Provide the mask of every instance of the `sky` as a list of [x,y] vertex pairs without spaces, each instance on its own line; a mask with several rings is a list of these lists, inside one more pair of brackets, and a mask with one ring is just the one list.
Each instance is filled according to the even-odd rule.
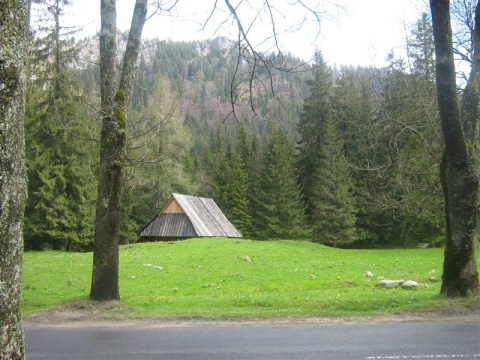
[[[409,29],[420,17],[422,12],[428,12],[428,8],[425,0],[320,0],[321,8],[325,13],[322,17],[320,30],[317,23],[309,22],[294,32],[285,32],[280,39],[281,48],[307,61],[311,60],[315,49],[320,49],[328,65],[344,65],[381,66],[385,64],[385,59],[390,51],[400,54],[404,48],[406,35],[410,33]],[[144,29],[144,38],[157,38],[161,40],[186,41],[210,38],[221,35],[235,38],[236,25],[230,21],[223,23],[226,19],[226,13],[220,8],[211,19],[203,31],[202,27],[212,10],[214,0],[180,0],[175,9],[169,15],[155,16],[148,20]],[[73,5],[66,9],[68,25],[77,25],[84,28],[84,34],[93,34],[100,29],[100,0],[73,0]],[[274,0],[277,12],[277,29],[285,29],[293,24],[300,23],[304,13],[286,5],[292,0]],[[122,30],[128,30],[135,0],[117,0],[117,25]],[[261,44],[271,29],[270,25],[264,24],[252,28],[251,37],[256,44]],[[252,15],[246,11],[240,15],[248,21]],[[262,20],[268,19],[268,13],[264,12],[260,15]],[[264,44],[262,50],[271,49]],[[221,6],[224,1],[217,1]]]

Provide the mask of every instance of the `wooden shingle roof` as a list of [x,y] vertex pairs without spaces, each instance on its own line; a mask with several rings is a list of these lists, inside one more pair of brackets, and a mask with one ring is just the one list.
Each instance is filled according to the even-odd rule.
[[155,218],[141,231],[140,236],[146,238],[150,237],[159,238],[211,237],[230,237],[235,238],[242,237],[241,233],[230,222],[212,199],[180,194],[173,194]]

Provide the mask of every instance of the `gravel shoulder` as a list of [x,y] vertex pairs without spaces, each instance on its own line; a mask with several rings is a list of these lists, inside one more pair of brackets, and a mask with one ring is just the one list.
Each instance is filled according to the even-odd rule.
[[150,327],[200,325],[278,325],[303,324],[337,324],[393,322],[470,321],[480,319],[480,299],[475,299],[471,301],[448,300],[442,309],[419,312],[406,312],[372,315],[338,316],[324,316],[302,317],[298,316],[265,318],[245,317],[151,317],[135,317],[119,302],[98,303],[86,300],[74,302],[43,312],[30,315],[24,317],[24,324],[28,326],[79,327]]

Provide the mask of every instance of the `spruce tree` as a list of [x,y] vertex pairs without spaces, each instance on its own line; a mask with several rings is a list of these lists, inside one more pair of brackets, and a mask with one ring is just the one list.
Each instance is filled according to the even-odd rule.
[[348,163],[342,153],[343,149],[343,143],[334,124],[330,119],[326,119],[323,140],[319,154],[318,165],[314,172],[311,192],[313,196],[312,201],[311,225],[314,241],[337,247],[352,243],[357,239],[356,232],[355,202],[352,193],[352,181],[350,175]]
[[248,226],[244,230],[247,236],[255,233],[255,229],[253,219],[256,215],[255,204],[255,199],[256,187],[258,182],[259,168],[259,160],[260,156],[259,151],[259,140],[245,124],[242,124],[238,130],[237,137],[237,152],[240,158],[241,170],[247,180],[247,186],[246,201],[247,213],[246,218]]
[[244,236],[249,236],[252,228],[252,219],[250,213],[248,193],[249,186],[248,181],[248,172],[243,163],[242,156],[237,149],[233,147],[230,141],[226,139],[222,129],[219,127],[216,132],[214,150],[214,160],[212,164],[211,171],[213,171],[213,182],[215,191],[213,196],[219,206],[230,220]]
[[407,47],[413,73],[421,76],[428,82],[434,82],[435,73],[434,50],[434,46],[433,31],[431,21],[431,17],[426,13],[422,13],[421,18],[417,22],[415,27],[411,32],[411,36],[408,40]]
[[311,190],[313,189],[313,174],[318,166],[318,162],[321,143],[325,128],[326,119],[331,116],[331,101],[332,75],[327,65],[324,61],[321,52],[317,51],[314,55],[315,63],[314,79],[307,81],[310,91],[310,95],[305,99],[297,130],[299,134],[299,139],[297,144],[299,151],[297,161],[297,165],[299,173],[299,182],[301,186],[308,216],[310,217],[313,211],[313,194]]
[[256,227],[255,236],[261,239],[291,239],[306,238],[308,233],[305,215],[305,209],[301,200],[301,196],[294,165],[293,146],[289,144],[285,134],[276,124],[271,124],[269,134],[262,150],[261,167],[258,186],[255,197],[257,214],[254,218]]
[[95,198],[94,175],[91,153],[96,151],[93,143],[85,141],[88,121],[78,117],[83,111],[80,99],[80,89],[76,86],[72,70],[73,60],[81,49],[71,43],[71,29],[60,26],[64,6],[70,5],[69,1],[61,0],[40,1],[39,10],[46,22],[42,32],[38,33],[34,42],[33,59],[30,63],[31,80],[28,86],[26,120],[27,161],[29,184],[29,195],[26,212],[25,225],[25,241],[27,248],[39,249],[46,246],[58,249],[86,249],[91,245],[93,230],[93,206]]
[[230,156],[231,171],[230,184],[229,188],[230,192],[229,197],[229,211],[231,215],[230,219],[244,237],[249,237],[252,232],[252,218],[250,212],[250,201],[248,196],[249,186],[247,169],[245,168],[240,156],[236,150],[232,149]]
[[316,52],[315,56],[316,64],[316,69],[313,80],[309,82],[311,95],[305,100],[302,114],[298,128],[300,139],[298,143],[299,152],[297,165],[300,173],[299,179],[307,208],[308,217],[314,240],[330,245],[336,246],[353,242],[357,239],[355,232],[355,221],[354,198],[352,192],[352,179],[348,170],[348,165],[343,155],[343,140],[332,119],[333,115],[332,87],[333,81],[331,73],[320,52]]

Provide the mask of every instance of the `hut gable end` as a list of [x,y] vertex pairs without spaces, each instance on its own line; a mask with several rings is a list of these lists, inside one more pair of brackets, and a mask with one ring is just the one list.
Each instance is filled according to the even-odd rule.
[[184,213],[183,209],[180,206],[173,196],[172,196],[159,213],[159,214],[166,213],[173,213],[175,214]]

